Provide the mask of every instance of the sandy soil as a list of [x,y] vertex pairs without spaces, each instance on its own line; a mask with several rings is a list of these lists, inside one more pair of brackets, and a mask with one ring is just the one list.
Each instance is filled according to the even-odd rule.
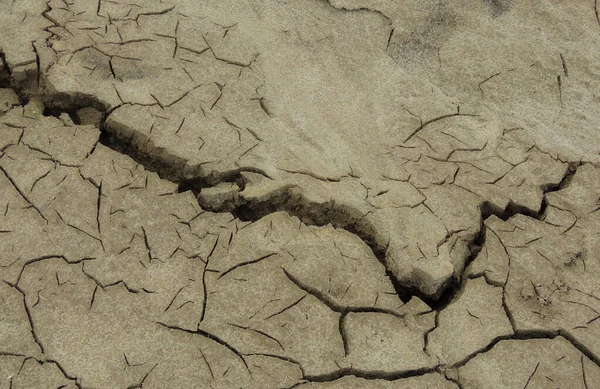
[[555,389],[600,389],[600,18],[594,1],[458,0],[0,0],[0,389],[201,388]]

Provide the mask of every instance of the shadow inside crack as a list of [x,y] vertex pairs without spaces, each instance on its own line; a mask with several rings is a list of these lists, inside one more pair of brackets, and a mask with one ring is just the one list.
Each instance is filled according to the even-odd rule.
[[[283,211],[299,218],[305,225],[322,226],[331,225],[356,235],[369,246],[377,259],[384,264],[389,245],[384,247],[378,241],[378,230],[358,210],[331,202],[319,203],[311,202],[296,191],[284,190],[271,193],[265,201],[251,202],[241,199],[239,193],[243,191],[246,185],[242,171],[233,171],[218,177],[194,177],[190,178],[183,176],[187,161],[167,153],[158,154],[145,151],[145,144],[151,141],[150,136],[140,140],[132,133],[129,138],[121,132],[107,127],[107,119],[112,111],[108,111],[94,96],[80,94],[54,93],[41,89],[38,93],[47,107],[43,115],[59,117],[66,114],[74,124],[83,124],[77,112],[84,108],[97,110],[101,116],[97,124],[101,133],[99,143],[113,150],[130,157],[149,171],[157,173],[161,178],[177,183],[179,192],[191,191],[199,200],[203,189],[227,182],[237,185],[237,197],[225,205],[208,210],[215,212],[228,212],[242,221],[254,222],[272,213]],[[545,200],[540,211],[536,213],[510,202],[505,209],[496,209],[488,201],[482,201],[479,207],[481,213],[479,233],[473,240],[467,242],[468,254],[461,274],[451,278],[440,293],[434,296],[425,295],[416,288],[403,285],[386,266],[388,276],[401,300],[407,302],[414,296],[419,297],[435,310],[442,310],[460,295],[465,283],[463,275],[465,270],[478,254],[485,241],[486,232],[484,221],[493,214],[503,220],[507,220],[516,215],[521,214],[538,219],[543,218],[546,207]],[[560,184],[543,188],[544,193],[559,190],[568,184],[577,167],[572,165]],[[11,83],[10,70],[5,64],[4,58],[0,55],[4,69],[0,69],[0,82]],[[9,76],[2,79],[3,70]]]

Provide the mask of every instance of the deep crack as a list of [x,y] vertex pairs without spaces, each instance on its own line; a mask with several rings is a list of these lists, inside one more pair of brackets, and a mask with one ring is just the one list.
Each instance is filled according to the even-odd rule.
[[[303,196],[286,188],[283,192],[273,194],[265,201],[256,203],[242,202],[236,205],[230,212],[241,221],[255,222],[270,214],[282,211],[299,218],[304,224],[314,226],[325,226],[330,224],[337,228],[343,229],[356,235],[368,245],[379,261],[385,265],[385,255],[387,248],[377,245],[376,228],[364,220],[364,215],[360,215],[354,209],[339,206],[333,202],[324,204],[310,203]],[[49,106],[43,113],[47,116],[59,116],[66,112],[75,124],[80,122],[76,110],[88,107],[103,110],[103,119],[100,126],[101,134],[99,143],[130,157],[143,166],[148,171],[155,172],[163,179],[178,183],[180,192],[190,190],[198,197],[204,188],[209,188],[221,182],[236,182],[242,191],[246,185],[241,173],[248,170],[240,169],[222,177],[204,178],[186,178],[181,175],[185,161],[173,164],[174,159],[169,157],[167,162],[162,158],[142,153],[131,145],[131,139],[122,139],[115,135],[115,131],[105,128],[109,114],[93,96],[59,94],[44,95],[44,99]],[[464,270],[471,263],[485,242],[485,220],[493,214],[505,221],[520,213],[538,219],[542,218],[545,210],[545,194],[562,189],[569,183],[580,164],[570,164],[568,171],[558,185],[547,185],[544,189],[544,203],[539,213],[534,213],[511,202],[504,210],[495,209],[489,202],[483,201],[480,206],[481,216],[479,233],[474,240],[468,243],[470,254],[466,260]],[[465,283],[464,277],[452,278],[439,296],[432,297],[422,294],[416,289],[402,285],[388,269],[387,274],[401,300],[406,303],[413,296],[418,296],[434,309],[439,311],[445,307],[459,294]],[[422,123],[415,133],[432,122],[453,116],[475,116],[458,112],[446,115]],[[210,209],[215,212],[226,212],[230,210]]]

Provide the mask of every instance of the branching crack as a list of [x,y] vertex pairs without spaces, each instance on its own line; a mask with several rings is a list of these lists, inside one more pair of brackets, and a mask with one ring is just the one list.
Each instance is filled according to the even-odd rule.
[[0,170],[10,182],[15,189],[24,201],[25,201],[29,204],[30,208],[33,208],[38,214],[46,223],[47,224],[48,223],[48,219],[44,215],[41,210],[41,209],[37,207],[19,187],[13,179],[4,168],[0,165]]
[[245,359],[243,354],[231,345],[222,339],[214,335],[199,328],[195,331],[193,331],[174,326],[168,325],[161,322],[156,322],[161,326],[167,328],[171,330],[181,331],[192,334],[196,334],[201,336],[214,342],[224,347],[234,354],[243,363],[247,370],[251,376],[251,373],[248,365]]
[[456,113],[442,115],[424,122],[421,122],[420,126],[416,128],[404,139],[403,143],[407,142],[422,130],[429,125],[438,121],[449,118],[460,116],[474,117],[478,115],[460,113],[460,107],[458,107]]
[[344,317],[349,312],[369,312],[387,314],[401,318],[405,316],[390,310],[373,307],[349,307],[340,305],[324,293],[309,285],[302,282],[291,274],[286,270],[283,267],[282,270],[289,280],[293,282],[297,287],[318,299],[322,303],[335,312],[341,313]]
[[30,308],[27,304],[26,295],[24,291],[19,286],[15,284],[11,284],[5,281],[4,282],[13,288],[21,294],[23,299],[23,304],[28,320],[30,326],[30,330],[33,338],[35,342],[38,346],[42,354],[45,352],[44,347],[35,330],[35,326]]

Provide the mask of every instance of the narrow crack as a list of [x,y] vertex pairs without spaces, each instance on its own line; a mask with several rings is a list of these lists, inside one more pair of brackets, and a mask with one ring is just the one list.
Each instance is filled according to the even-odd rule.
[[11,284],[5,281],[5,283],[13,288],[19,292],[22,296],[23,300],[23,304],[28,320],[30,326],[30,330],[33,338],[35,342],[38,346],[42,354],[44,354],[45,350],[43,345],[36,332],[35,326],[30,308],[27,304],[25,292],[16,284]]
[[570,334],[565,331],[559,330],[560,335],[573,345],[579,351],[588,358],[595,364],[600,368],[600,358],[586,346]]
[[423,334],[424,342],[423,348],[423,352],[427,355],[431,356],[429,352],[429,346],[430,336],[435,330],[439,328],[440,324],[440,311],[433,311],[435,316],[434,317],[434,326],[433,326]]
[[346,323],[347,315],[346,313],[342,313],[339,318],[338,329],[342,340],[344,352],[344,355],[347,357],[350,353],[349,345],[348,340],[348,334],[347,334],[345,325]]
[[460,376],[454,377],[449,374],[445,374],[442,372],[441,372],[447,380],[455,384],[458,388],[459,389],[465,389],[461,381],[460,380]]
[[353,368],[344,368],[331,373],[320,375],[307,375],[303,378],[309,382],[318,382],[322,383],[335,381],[343,377],[352,376],[369,380],[379,380],[394,381],[408,378],[424,376],[425,375],[436,372],[436,368],[425,368],[395,372],[373,371],[366,371]]
[[289,280],[293,283],[300,289],[314,297],[334,312],[338,312],[344,316],[349,312],[366,313],[378,313],[391,315],[400,318],[404,317],[404,315],[399,314],[391,310],[372,307],[349,307],[340,305],[334,301],[326,294],[309,285],[304,283],[283,268],[282,270]]
[[245,359],[243,354],[234,347],[222,339],[214,335],[199,328],[195,331],[189,330],[175,326],[165,324],[161,322],[157,322],[157,324],[168,329],[178,331],[199,335],[216,343],[226,348],[234,354],[235,354],[237,358],[241,360],[244,365],[251,376],[251,374],[249,367]]
[[54,364],[59,370],[63,376],[69,380],[74,381],[74,382],[78,389],[83,389],[83,387],[80,382],[78,378],[67,373],[63,366],[58,362],[55,360],[49,359],[42,362],[50,363]]
[[128,387],[127,389],[143,389],[144,382],[145,382],[148,377],[154,370],[158,365],[158,363],[156,363],[142,378],[138,384],[135,384]]
[[505,336],[501,336],[497,337],[493,340],[485,347],[478,350],[466,357],[462,360],[456,363],[451,366],[453,368],[458,368],[463,366],[478,356],[486,353],[491,350],[499,343],[506,340],[522,340],[545,339],[552,339],[556,338],[560,336],[559,332],[545,331],[525,331],[521,332],[518,332],[512,335]]
[[456,112],[451,114],[447,114],[439,116],[421,123],[419,127],[415,128],[404,140],[403,143],[407,142],[411,139],[427,126],[438,121],[449,118],[461,116],[473,117],[478,116],[473,114],[466,114],[460,113],[460,107],[458,107]]
[[48,224],[48,220],[39,207],[36,206],[23,191],[16,183],[14,180],[2,166],[0,166],[0,170],[12,185],[24,201],[28,203],[30,208],[34,209],[41,218]]
[[238,268],[258,263],[273,256],[277,255],[277,253],[272,253],[265,255],[255,259],[242,262],[232,267],[221,273],[217,279],[218,280],[219,280]]
[[542,188],[543,192],[543,199],[541,207],[536,217],[539,220],[544,220],[546,214],[547,206],[548,208],[547,194],[554,192],[559,191],[569,186],[572,181],[575,174],[580,166],[582,166],[582,162],[578,162],[574,163],[569,163],[569,167],[561,180],[558,184],[554,185],[547,185]]

